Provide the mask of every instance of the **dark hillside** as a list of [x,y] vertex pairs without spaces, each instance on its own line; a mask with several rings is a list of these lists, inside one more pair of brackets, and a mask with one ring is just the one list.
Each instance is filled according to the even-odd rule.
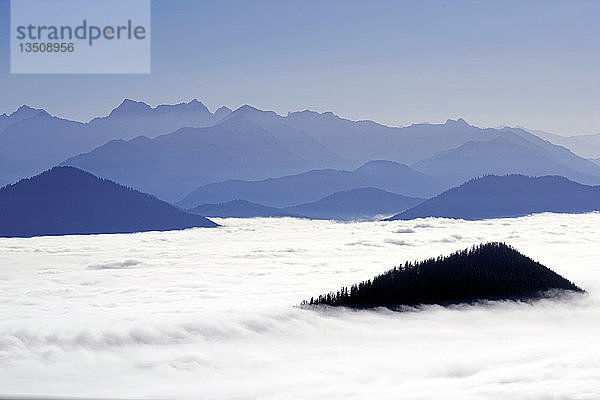
[[513,248],[502,243],[488,243],[454,253],[446,257],[440,257],[414,263],[407,262],[404,266],[398,267],[374,278],[333,293],[320,296],[304,304],[320,304],[358,308],[412,306],[422,304],[438,304],[445,305],[461,303],[469,303],[481,300],[526,300],[540,297],[551,290],[566,290],[582,292],[577,286],[544,266],[521,254]]
[[0,189],[0,236],[9,237],[23,237],[52,235],[110,233],[124,233],[157,230],[171,230],[195,227],[213,227],[217,225],[204,217],[187,213],[154,197],[97,177],[87,172],[71,167],[56,167],[37,176],[23,180]]

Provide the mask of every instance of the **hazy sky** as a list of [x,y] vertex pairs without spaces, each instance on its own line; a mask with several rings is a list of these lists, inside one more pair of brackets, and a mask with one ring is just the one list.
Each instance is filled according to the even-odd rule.
[[224,105],[234,108],[245,103],[282,113],[301,109],[328,110],[353,119],[371,119],[394,126],[426,121],[437,122],[459,117],[479,126],[518,125],[565,134],[600,133],[600,1],[373,1],[328,0],[324,1],[177,1],[157,0],[152,2],[152,73],[148,75],[10,75],[9,70],[9,0],[0,0],[0,113],[11,111],[23,103],[44,108],[56,115],[82,120],[107,113],[125,97],[142,100],[153,105],[199,99],[212,109]]

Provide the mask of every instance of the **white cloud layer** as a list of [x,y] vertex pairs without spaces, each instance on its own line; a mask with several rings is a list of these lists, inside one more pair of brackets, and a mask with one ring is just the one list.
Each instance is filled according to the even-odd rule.
[[[472,222],[435,219],[408,221],[345,223],[288,219],[219,219],[224,228],[134,234],[0,239],[0,395],[222,399],[600,399],[600,213],[582,215],[545,214],[520,218]],[[531,303],[489,303],[476,306],[426,307],[416,312],[354,311],[339,309],[308,310],[295,307],[301,300],[366,279],[408,260],[418,260],[488,241],[505,241],[586,289],[589,295]]]

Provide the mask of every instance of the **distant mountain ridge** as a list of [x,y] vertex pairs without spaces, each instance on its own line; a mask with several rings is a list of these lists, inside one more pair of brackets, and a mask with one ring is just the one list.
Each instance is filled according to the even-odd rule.
[[197,100],[175,105],[160,105],[154,108],[144,103],[126,99],[107,116],[96,118],[87,123],[78,122],[52,116],[44,110],[23,106],[9,115],[0,115],[0,177],[12,181],[38,173],[82,152],[89,151],[113,139],[130,139],[140,135],[146,135],[151,137],[170,132],[185,126],[206,126],[213,125],[226,116],[231,110],[222,107],[213,114],[201,103]]
[[600,184],[600,167],[589,161],[577,156],[563,147],[557,146],[519,129],[506,128],[491,134],[493,139],[486,141],[470,141],[457,148],[438,153],[431,157],[410,166],[415,169],[432,176],[452,187],[474,177],[490,174],[523,174],[536,176],[551,175],[560,175],[585,184]]
[[349,220],[362,219],[370,219],[379,215],[389,215],[401,209],[405,209],[420,203],[423,199],[408,197],[374,188],[358,188],[349,190],[337,192],[316,201],[288,207],[270,207],[240,199],[233,200],[225,203],[200,205],[189,210],[190,212],[211,217],[237,217],[241,218],[254,217],[299,217],[317,219]]
[[225,203],[209,204],[203,204],[188,210],[188,212],[209,217],[232,218],[275,217],[289,217],[306,218],[305,216],[292,214],[287,212],[282,208],[270,207],[240,199],[236,199]]
[[331,219],[346,220],[367,218],[371,218],[378,215],[391,215],[399,209],[407,209],[420,203],[425,199],[404,196],[379,189],[373,188],[357,188],[334,193],[324,198],[314,202],[283,208],[287,211],[293,214],[297,214],[304,215],[310,218],[319,219]]
[[105,137],[102,144],[109,140],[120,139],[127,140],[138,136],[155,137],[159,135],[169,133],[184,127],[205,127],[214,125],[231,113],[230,109],[226,107],[220,108],[212,114],[203,103],[196,99],[187,102],[176,104],[163,104],[153,107],[143,102],[126,99],[107,116],[94,118],[87,125],[94,132],[110,132],[110,135]]
[[411,197],[429,197],[438,193],[446,187],[434,179],[403,164],[387,161],[379,160],[369,162],[354,170],[313,170],[298,174],[256,181],[232,180],[210,184],[200,187],[190,193],[177,204],[183,208],[189,208],[208,203],[224,203],[237,199],[242,199],[272,207],[286,207],[319,200],[335,192],[366,187],[371,187]]
[[[353,170],[372,160],[387,160],[405,164],[437,181],[442,190],[483,174],[518,173],[537,176],[551,174],[561,175],[585,184],[600,184],[600,166],[519,128],[484,129],[473,126],[462,119],[448,120],[443,124],[416,124],[404,127],[388,127],[372,121],[351,121],[329,112],[321,113],[310,111],[291,112],[283,116],[246,105],[232,111],[224,106],[212,113],[198,100],[172,105],[150,106],[142,102],[126,99],[108,115],[83,123],[54,117],[42,110],[22,107],[14,113],[0,117],[0,179],[10,182],[34,174],[58,164],[71,165],[128,185],[170,201],[176,201],[203,185],[229,180],[259,180],[286,176],[317,169]],[[428,196],[434,193],[398,191],[365,182],[359,186],[371,186],[411,196]],[[272,204],[242,196],[241,198],[267,205],[290,205],[295,203]],[[230,202],[234,197],[214,199],[208,202]],[[338,187],[323,195],[353,187]],[[299,200],[295,204],[320,198],[314,197]]]
[[515,175],[497,176],[491,175],[474,179],[440,194],[414,207],[393,216],[388,220],[405,220],[417,218],[434,217],[456,218],[470,220],[523,216],[533,213],[547,212],[568,213],[581,213],[595,211],[600,211],[600,186],[589,186],[574,182],[559,176],[530,177],[521,175]]
[[12,125],[23,120],[30,118],[40,113],[48,113],[41,109],[37,109],[30,107],[26,105],[23,105],[13,112],[9,114],[4,113],[0,115],[0,132]]
[[39,175],[18,182],[0,189],[0,237],[26,237],[52,235],[119,233],[128,233],[144,231],[182,229],[196,227],[214,227],[218,225],[203,217],[187,213],[150,195],[142,193],[107,180],[98,178],[87,172],[70,167],[56,167]]
[[600,158],[600,134],[577,135],[573,136],[563,136],[538,130],[527,130],[533,134],[551,142],[569,149],[583,158],[594,159]]
[[178,200],[200,185],[232,178],[257,179],[288,174],[329,165],[344,165],[345,161],[302,132],[277,122],[262,124],[248,116],[247,109],[242,108],[233,112],[217,125],[205,128],[183,128],[171,133],[154,138],[140,137],[127,141],[120,140],[110,142],[92,151],[66,160],[62,165],[71,165],[155,195],[168,201]]
[[344,158],[351,160],[357,165],[376,159],[382,159],[410,164],[431,156],[437,152],[454,148],[470,140],[486,140],[486,131],[468,124],[463,119],[449,120],[442,124],[415,124],[405,127],[390,127],[370,121],[353,121],[341,118],[330,112],[322,113],[306,110],[299,112],[289,113],[285,119],[286,123],[308,133],[327,147],[333,149]]
[[[444,189],[482,174],[522,173],[532,175],[560,174],[587,184],[600,183],[600,167],[564,149],[521,129],[483,129],[470,125],[462,119],[448,121],[444,124],[418,124],[400,128],[387,127],[371,121],[350,121],[328,113],[305,111],[281,116],[271,111],[262,111],[246,104],[230,113],[216,125],[200,130],[189,131],[184,139],[179,131],[166,136],[178,142],[172,146],[157,145],[165,138],[156,138],[149,142],[115,142],[109,148],[99,149],[67,160],[65,164],[89,170],[99,175],[122,182],[173,202],[201,185],[227,180],[258,180],[284,176],[314,169],[354,169],[370,160],[388,160],[401,163],[410,163],[413,168],[435,178]],[[269,206],[291,205],[282,203],[270,203],[246,196],[236,196],[228,198],[206,199],[186,206],[224,202],[239,198]],[[159,171],[146,171],[147,160],[163,163]],[[195,161],[191,163],[185,149],[196,148]],[[487,159],[478,155],[476,149],[491,156]],[[172,156],[177,152],[185,154],[182,158]],[[119,160],[120,166],[117,171],[115,160]],[[419,193],[402,193],[408,195],[423,195]],[[220,134],[224,140],[216,140]]]

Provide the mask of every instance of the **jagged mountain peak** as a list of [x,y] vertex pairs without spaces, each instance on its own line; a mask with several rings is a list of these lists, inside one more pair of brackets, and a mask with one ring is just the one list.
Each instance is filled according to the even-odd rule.
[[27,105],[21,105],[15,111],[8,115],[2,114],[7,117],[16,119],[21,120],[29,118],[39,114],[49,115],[44,109],[40,109],[31,107]]
[[142,112],[150,111],[152,108],[151,106],[141,101],[136,101],[129,99],[124,99],[119,106],[112,110],[111,115],[119,114],[123,113]]
[[455,126],[470,127],[471,125],[466,122],[463,118],[458,118],[457,120],[447,119],[444,125]]

